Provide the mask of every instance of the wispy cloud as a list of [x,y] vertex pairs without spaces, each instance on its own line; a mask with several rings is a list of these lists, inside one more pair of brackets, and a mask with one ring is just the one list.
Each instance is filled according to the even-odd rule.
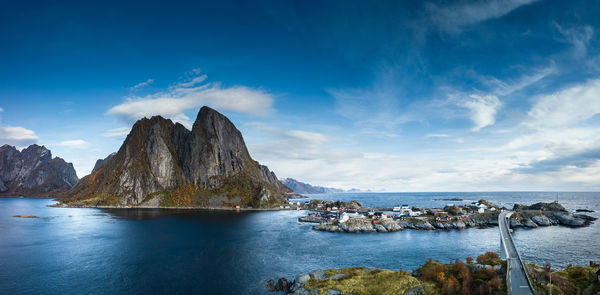
[[223,87],[219,82],[201,84],[207,79],[206,74],[189,78],[185,81],[177,83],[167,90],[143,96],[135,96],[127,97],[124,102],[109,109],[108,113],[122,118],[128,121],[133,121],[145,117],[156,115],[161,115],[172,119],[190,127],[191,123],[185,112],[189,110],[196,110],[204,104],[221,110],[261,116],[271,113],[274,100],[272,95],[264,90],[251,88],[244,86]]
[[589,119],[600,113],[600,79],[594,79],[581,84],[574,85],[548,95],[543,95],[536,98],[536,102],[532,108],[528,113],[529,119],[526,124],[535,128],[557,127],[574,125],[581,122]]
[[456,104],[461,107],[467,108],[469,111],[469,117],[475,125],[471,130],[474,131],[478,131],[487,126],[493,125],[495,122],[495,117],[498,110],[502,105],[497,96],[489,95],[482,95],[472,94],[467,97],[453,98]]
[[430,138],[434,137],[432,138],[447,138],[450,136],[447,134],[427,134],[426,137]]
[[399,130],[399,126],[405,123],[421,119],[406,111],[412,106],[402,100],[401,89],[396,85],[391,77],[394,74],[384,73],[379,81],[368,87],[352,89],[328,89],[327,91],[335,100],[336,112],[342,116],[352,121],[354,125],[360,132],[378,137],[388,138],[397,137]]
[[136,90],[148,86],[154,82],[154,80],[152,79],[147,79],[146,81],[142,82],[139,83],[135,85],[130,88],[132,90]]
[[89,146],[89,143],[84,140],[80,139],[75,139],[77,140],[68,140],[57,143],[56,146],[66,147],[68,148],[81,149],[85,148]]
[[555,22],[554,25],[555,27],[561,35],[562,38],[559,38],[559,40],[567,43],[572,44],[574,51],[573,51],[576,57],[581,58],[586,57],[588,53],[588,44],[592,39],[594,35],[594,29],[590,26],[585,26],[565,28]]
[[501,80],[494,77],[479,77],[478,80],[489,89],[492,95],[501,96],[506,96],[525,89],[558,72],[558,68],[552,60],[549,65],[532,69],[528,69],[528,72],[518,77],[513,79]]
[[455,5],[441,6],[430,3],[427,7],[431,21],[438,26],[438,28],[444,31],[457,32],[463,28],[486,20],[499,18],[524,5],[530,4],[539,0],[489,0],[483,1],[466,2],[462,1]]
[[0,142],[7,144],[18,146],[27,146],[36,142],[40,139],[33,130],[30,130],[23,127],[0,126]]
[[125,138],[129,133],[131,129],[131,127],[120,127],[112,129],[105,131],[107,132],[102,133],[102,136],[107,137],[121,139]]

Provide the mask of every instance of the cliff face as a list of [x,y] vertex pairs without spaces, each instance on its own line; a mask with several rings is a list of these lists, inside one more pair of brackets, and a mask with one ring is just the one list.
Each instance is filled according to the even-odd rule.
[[93,169],[92,172],[93,173],[99,169],[102,165],[116,155],[116,153],[110,153],[106,158],[102,159],[98,159],[95,164]]
[[31,196],[56,196],[68,190],[77,183],[78,178],[72,164],[66,162],[60,158],[52,158],[51,152],[43,146],[39,146],[34,144],[19,152],[14,146],[6,145],[0,147],[0,195]]
[[224,116],[211,108],[203,107],[200,111],[191,131],[180,124],[158,116],[142,119],[135,123],[130,133],[117,153],[98,167],[92,174],[85,177],[68,193],[63,202],[74,205],[103,206],[131,206],[152,207],[161,206],[230,207],[238,206],[267,207],[279,205],[284,201],[282,195],[290,192],[268,169],[251,159],[239,130]]

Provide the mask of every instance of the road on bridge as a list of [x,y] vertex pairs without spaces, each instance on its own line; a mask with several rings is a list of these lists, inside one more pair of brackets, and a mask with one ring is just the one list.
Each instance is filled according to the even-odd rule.
[[510,269],[509,274],[509,287],[512,295],[529,294],[533,294],[531,290],[521,261],[518,256],[517,250],[513,242],[509,229],[509,224],[506,217],[511,211],[505,211],[500,213],[499,218],[499,228],[501,232],[501,237],[504,244],[507,257],[510,261],[509,266]]

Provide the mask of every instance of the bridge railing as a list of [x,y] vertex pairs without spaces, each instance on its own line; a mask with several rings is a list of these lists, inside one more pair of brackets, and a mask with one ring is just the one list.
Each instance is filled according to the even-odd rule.
[[[525,274],[530,290],[534,291],[535,290],[532,283],[527,270],[522,260],[518,250],[515,245],[511,235],[509,231],[508,233],[508,240],[511,244],[512,246],[515,250],[519,264],[521,268]],[[510,214],[507,214],[507,218],[508,218],[512,215],[512,211]],[[506,222],[507,226],[510,224]],[[506,244],[505,246],[505,252],[506,250]],[[502,235],[502,230],[501,233]]]
[[[501,215],[500,213],[498,223],[499,221],[499,228],[501,237],[501,241],[504,251],[506,259],[506,273],[507,293],[511,295],[510,280],[510,257],[505,240],[504,234],[503,223],[504,220],[504,225],[506,222],[506,218],[505,216],[503,221],[502,220],[502,213]],[[506,214],[509,216],[511,215]]]

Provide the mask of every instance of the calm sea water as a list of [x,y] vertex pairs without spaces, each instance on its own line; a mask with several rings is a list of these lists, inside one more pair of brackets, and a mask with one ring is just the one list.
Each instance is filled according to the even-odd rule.
[[[478,255],[487,251],[500,251],[500,240],[497,228],[450,231],[407,231],[385,234],[343,234],[312,231],[309,224],[300,224],[296,220],[303,212],[291,211],[245,213],[183,210],[125,209],[117,210],[61,208],[45,207],[55,202],[49,199],[0,198],[0,294],[139,294],[156,293],[181,294],[188,293],[211,294],[265,294],[264,285],[267,280],[279,276],[292,277],[298,273],[319,269],[358,266],[413,270],[430,257],[445,262]],[[600,227],[597,223],[590,227],[577,229],[554,227],[515,231],[515,242],[525,259],[537,263],[551,262],[557,267],[565,267],[568,263],[585,264],[590,260],[600,261]],[[556,200],[556,193],[421,193],[369,194],[341,194],[311,196],[325,199],[358,200],[369,206],[387,207],[406,203],[417,206],[442,206],[448,203],[462,203],[484,198],[509,207],[515,202],[528,203]],[[600,193],[560,193],[557,198],[570,210],[581,208],[600,210]],[[36,219],[13,218],[17,215],[31,214],[41,217]],[[466,199],[462,202],[439,200],[453,197]]]

